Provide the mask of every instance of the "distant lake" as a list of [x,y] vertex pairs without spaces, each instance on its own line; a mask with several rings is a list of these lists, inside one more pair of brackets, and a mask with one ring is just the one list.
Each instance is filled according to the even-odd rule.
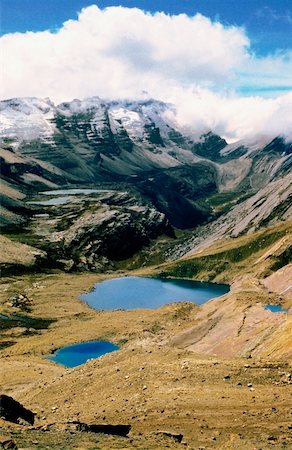
[[57,197],[50,199],[46,200],[42,200],[32,201],[27,202],[28,204],[46,206],[51,206],[64,205],[72,201],[72,197],[68,196],[60,196],[62,197]]
[[97,358],[106,354],[120,349],[118,346],[108,341],[88,341],[90,342],[79,343],[64,347],[58,350],[52,355],[48,357],[48,359],[55,362],[63,365],[67,367],[72,368],[80,365],[93,358]]
[[49,196],[50,195],[55,195],[59,196],[60,195],[79,195],[83,194],[84,195],[88,195],[94,193],[114,192],[116,192],[115,190],[97,189],[76,188],[74,189],[61,189],[45,191],[40,192],[40,194]]
[[75,196],[79,196],[83,195],[85,196],[96,193],[96,194],[113,193],[118,191],[113,190],[99,189],[74,188],[72,189],[58,189],[40,192],[39,194],[46,197],[52,196],[53,198],[46,199],[42,199],[30,201],[27,202],[28,204],[44,206],[53,206],[64,205],[73,201]]
[[204,282],[170,279],[157,279],[131,276],[107,280],[96,284],[93,291],[82,295],[80,298],[90,306],[98,310],[135,309],[140,308],[153,309],[158,308],[166,304],[182,301],[192,302],[199,305],[204,303],[213,298],[221,296],[229,292],[229,286],[224,284],[217,284]]

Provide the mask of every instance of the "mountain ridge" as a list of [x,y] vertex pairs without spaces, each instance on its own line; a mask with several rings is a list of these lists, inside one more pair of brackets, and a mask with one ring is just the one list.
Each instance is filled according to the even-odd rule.
[[[239,235],[274,223],[291,215],[290,199],[292,194],[289,180],[292,161],[291,154],[292,144],[277,136],[271,140],[260,139],[258,144],[243,142],[228,144],[225,139],[207,130],[202,134],[177,124],[174,106],[156,100],[134,101],[115,101],[107,102],[96,96],[83,100],[75,100],[55,106],[49,99],[28,98],[7,100],[0,103],[2,118],[0,138],[0,152],[2,177],[5,189],[2,195],[2,226],[22,225],[30,221],[39,210],[27,202],[41,191],[58,187],[98,187],[117,190],[125,190],[138,208],[154,208],[157,217],[162,213],[173,228],[184,230],[193,230],[185,242],[176,246],[170,259],[176,258],[210,244],[215,240]],[[66,210],[59,207],[62,215],[66,216]],[[55,214],[52,208],[48,214]],[[92,218],[96,212],[91,210]]]
[[[128,423],[133,429],[126,445],[137,448],[178,448],[175,438],[180,435],[186,448],[257,448],[272,444],[278,448],[291,444],[289,421],[290,406],[285,392],[291,382],[291,242],[291,145],[280,136],[268,141],[228,143],[209,130],[197,137],[170,125],[159,113],[147,118],[146,110],[153,107],[130,104],[121,109],[117,102],[110,111],[98,103],[96,114],[88,109],[81,115],[78,100],[52,116],[49,101],[39,104],[36,98],[31,106],[11,117],[10,130],[21,130],[20,135],[3,133],[0,148],[2,188],[2,251],[0,264],[3,274],[0,308],[2,333],[3,391],[36,413],[36,428],[0,420],[2,428],[22,447],[54,448],[90,447],[121,448],[121,438],[77,431],[79,424]],[[79,300],[97,282],[128,274],[149,277],[193,279],[230,284],[230,292],[201,306],[186,302],[171,303],[159,309],[96,311]],[[50,361],[45,356],[64,346],[94,340],[111,340],[121,347],[119,351],[85,363],[71,370]],[[266,309],[267,305],[282,307],[285,312],[275,313]],[[44,130],[43,139],[35,136],[35,128]],[[169,107],[162,105],[166,115]]]

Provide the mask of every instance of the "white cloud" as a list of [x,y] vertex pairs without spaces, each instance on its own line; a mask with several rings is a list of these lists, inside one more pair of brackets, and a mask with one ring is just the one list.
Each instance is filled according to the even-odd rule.
[[242,28],[224,26],[198,14],[191,18],[185,15],[169,16],[163,13],[149,14],[135,8],[113,7],[102,10],[95,5],[82,10],[77,20],[68,20],[56,34],[48,31],[34,33],[30,32],[4,35],[0,40],[4,60],[3,75],[4,98],[23,96],[50,97],[57,102],[96,95],[106,98],[140,98],[146,90],[152,97],[174,102],[178,107],[180,120],[185,120],[199,128],[210,127],[233,139],[247,134],[266,131],[264,124],[275,118],[280,127],[273,125],[279,132],[285,132],[289,125],[288,120],[274,116],[284,107],[286,116],[291,119],[290,110],[291,96],[278,99],[242,98],[232,95],[223,94],[229,87],[234,88],[246,83],[258,87],[269,77],[266,87],[276,82],[280,87],[291,83],[291,54],[259,60],[249,53],[249,39]]
[[217,94],[205,89],[197,88],[186,90],[181,89],[173,90],[173,98],[171,99],[177,106],[177,121],[182,125],[186,125],[198,129],[199,133],[210,129],[220,135],[226,138],[229,142],[242,139],[250,140],[261,137],[274,137],[278,135],[284,135],[288,140],[292,141],[292,92],[286,94],[275,98],[263,98],[258,96],[248,97],[240,97],[236,95],[228,94],[230,95]]
[[84,96],[103,91],[104,95],[117,97],[128,95],[136,95],[161,79],[172,79],[185,84],[195,83],[214,84],[232,76],[232,71],[247,57],[246,48],[248,40],[243,31],[233,27],[225,28],[219,23],[214,23],[199,14],[191,18],[185,15],[169,16],[162,13],[152,15],[135,8],[112,7],[102,11],[95,5],[82,10],[78,20],[65,22],[63,26],[56,34],[45,32],[5,35],[2,40],[5,64],[4,69],[4,77],[6,96],[21,95],[28,91],[36,95],[48,95],[58,100],[75,96]]

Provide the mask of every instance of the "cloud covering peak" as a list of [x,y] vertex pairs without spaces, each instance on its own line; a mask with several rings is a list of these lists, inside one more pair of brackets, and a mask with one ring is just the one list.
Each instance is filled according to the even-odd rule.
[[[242,98],[234,93],[241,84],[252,81],[257,88],[261,81],[267,86],[267,79],[272,83],[275,78],[278,86],[292,84],[291,76],[292,70],[291,55],[278,55],[259,61],[249,50],[250,41],[243,28],[223,25],[199,14],[192,17],[183,14],[172,16],[161,13],[150,14],[136,8],[112,7],[101,10],[95,5],[82,9],[77,20],[69,20],[55,33],[49,31],[6,34],[0,40],[5,63],[3,73],[4,98],[23,96],[49,97],[57,102],[96,95],[109,99],[142,98],[147,91],[151,97],[172,102],[178,106],[178,119],[194,126],[209,127],[231,139],[243,138],[250,133],[267,133],[272,128],[263,124],[272,123],[276,134],[291,135],[292,112],[290,93],[274,99],[265,99],[257,97]],[[275,70],[275,60],[282,72]],[[258,79],[252,79],[255,72]],[[282,108],[286,118],[282,117]],[[267,78],[270,70],[271,78]]]

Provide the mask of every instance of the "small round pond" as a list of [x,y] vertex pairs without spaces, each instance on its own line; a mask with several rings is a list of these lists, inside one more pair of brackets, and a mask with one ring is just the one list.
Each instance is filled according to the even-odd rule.
[[81,296],[81,299],[90,306],[98,310],[135,309],[139,308],[152,309],[158,308],[166,304],[181,301],[189,301],[200,305],[213,298],[221,296],[229,292],[229,286],[224,284],[218,284],[185,280],[169,279],[159,279],[130,276],[107,280],[96,284],[93,291]]
[[87,341],[89,342],[79,343],[64,347],[58,350],[52,355],[48,357],[48,359],[55,362],[63,365],[67,367],[72,368],[80,365],[93,358],[97,358],[111,352],[118,350],[119,348],[117,345],[108,341]]

